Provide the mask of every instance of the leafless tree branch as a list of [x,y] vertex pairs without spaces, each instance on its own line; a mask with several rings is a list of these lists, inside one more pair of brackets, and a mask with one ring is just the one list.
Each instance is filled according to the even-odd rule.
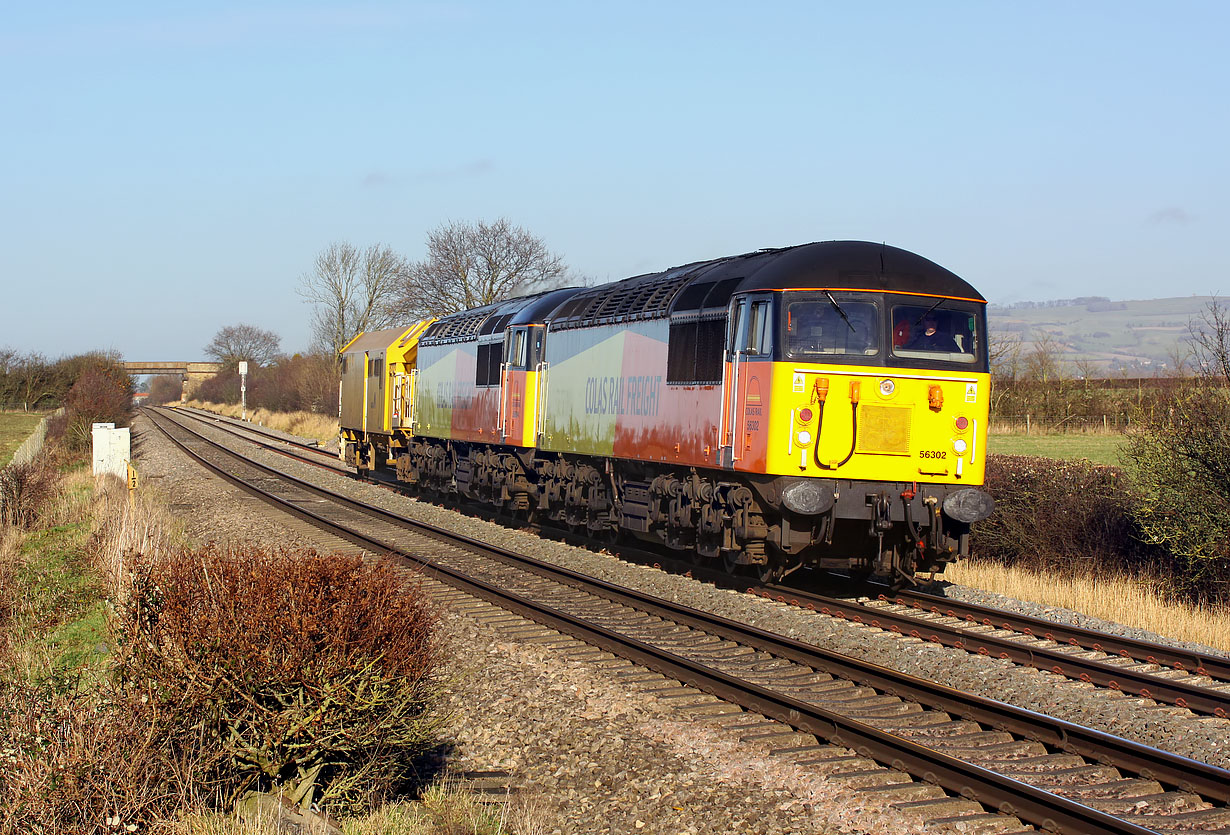
[[341,348],[359,332],[386,327],[394,322],[394,313],[387,302],[397,283],[406,273],[406,260],[386,245],[375,244],[362,251],[348,242],[334,242],[317,255],[311,271],[302,276],[298,292],[306,302],[313,305],[313,325],[314,344],[317,349],[336,357]]
[[228,366],[236,365],[241,360],[250,361],[258,365],[268,365],[278,357],[280,338],[276,333],[250,325],[242,324],[222,327],[215,335],[211,342],[205,346],[204,350],[207,355]]
[[427,259],[407,265],[406,273],[398,283],[389,311],[404,321],[456,312],[523,294],[558,286],[568,272],[562,258],[552,253],[542,240],[504,218],[490,224],[480,221],[476,223],[449,222],[429,233]]
[[1226,386],[1230,386],[1230,307],[1214,296],[1199,316],[1189,322],[1187,342],[1190,346],[1194,366],[1197,374]]

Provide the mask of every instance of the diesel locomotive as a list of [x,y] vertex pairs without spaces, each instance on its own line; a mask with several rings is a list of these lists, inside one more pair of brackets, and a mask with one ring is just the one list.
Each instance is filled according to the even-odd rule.
[[602,539],[633,537],[668,547],[693,559],[771,580],[808,565],[901,585],[969,553],[969,527],[993,511],[983,484],[989,393],[985,300],[970,284],[937,264],[903,249],[866,242],[829,241],[713,259],[597,286],[551,290],[393,329],[361,334],[342,350],[341,457],[364,473],[380,469],[429,497],[465,496],[526,520],[544,519]]

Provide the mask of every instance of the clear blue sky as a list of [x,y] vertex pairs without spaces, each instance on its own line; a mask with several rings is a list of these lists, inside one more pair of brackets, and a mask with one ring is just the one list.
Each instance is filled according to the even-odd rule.
[[334,240],[385,244],[412,258],[423,257],[426,232],[445,221],[508,218],[539,235],[580,274],[606,281],[698,259],[814,240],[864,238],[912,249],[961,274],[997,303],[1089,295],[1134,298],[1230,292],[1226,236],[1230,228],[1230,2],[1204,2],[665,2],[278,3],[256,2],[5,3],[0,39],[0,345],[57,356],[96,348],[115,348],[131,359],[197,359],[218,327],[243,321],[276,331],[288,351],[307,347],[309,310],[293,291],[317,252]]

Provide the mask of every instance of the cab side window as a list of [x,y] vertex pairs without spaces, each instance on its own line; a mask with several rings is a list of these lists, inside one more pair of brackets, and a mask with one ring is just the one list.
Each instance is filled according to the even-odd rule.
[[748,355],[762,356],[771,353],[771,347],[768,337],[770,330],[768,326],[770,310],[770,301],[753,302],[750,312],[747,351]]

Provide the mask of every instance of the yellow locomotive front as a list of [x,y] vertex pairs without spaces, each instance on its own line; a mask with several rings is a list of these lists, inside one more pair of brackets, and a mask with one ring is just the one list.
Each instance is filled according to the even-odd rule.
[[[994,504],[978,487],[983,484],[990,387],[986,343],[985,302],[980,299],[842,288],[785,290],[764,295],[765,335],[755,336],[756,298],[749,298],[743,350],[733,350],[734,399],[729,418],[734,437],[735,468],[774,477],[771,489],[761,489],[783,513],[783,528],[803,528],[779,539],[813,565],[860,568],[893,583],[922,571],[936,571],[969,551],[969,524],[988,516]],[[850,553],[869,554],[861,564],[851,563]],[[733,335],[740,340],[737,309]]]
[[[783,367],[774,371],[774,404],[783,408],[773,423],[767,462],[769,472],[861,479],[975,485],[983,482],[989,395],[982,303],[964,300],[853,293],[798,293],[783,293]],[[891,333],[883,333],[885,323],[891,323]]]

